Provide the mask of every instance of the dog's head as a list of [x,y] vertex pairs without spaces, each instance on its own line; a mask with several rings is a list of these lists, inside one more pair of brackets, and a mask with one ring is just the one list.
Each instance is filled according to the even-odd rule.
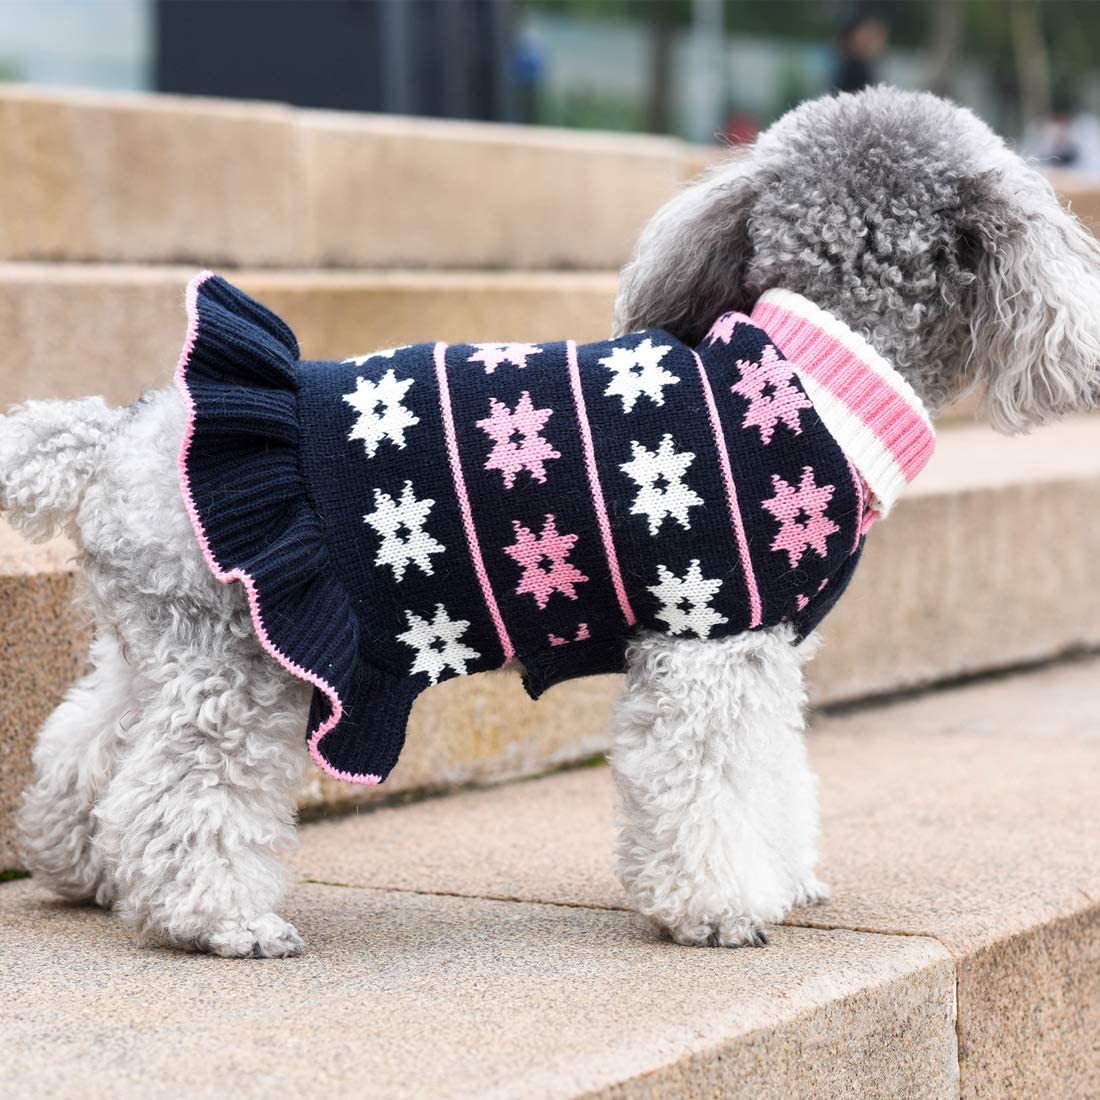
[[744,155],[734,155],[667,204],[646,228],[622,279],[615,317],[616,333],[657,326],[696,344],[716,316],[728,309],[748,310],[762,291],[779,286],[802,293],[861,332],[902,371],[933,411],[980,384],[990,422],[1003,431],[1016,431],[1100,402],[1100,244],[1058,201],[1048,180],[1013,153],[975,114],[934,96],[882,88],[810,101],[784,116]]

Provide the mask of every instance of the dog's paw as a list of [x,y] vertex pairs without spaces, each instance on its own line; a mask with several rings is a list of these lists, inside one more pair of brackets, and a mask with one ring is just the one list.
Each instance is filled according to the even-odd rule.
[[226,958],[279,958],[301,955],[304,946],[303,940],[293,925],[272,913],[251,920],[225,924],[215,932],[209,933],[200,938],[196,945],[199,950]]
[[802,884],[797,891],[792,904],[792,908],[808,907],[822,904],[830,900],[830,890],[827,884],[819,880],[811,878]]
[[667,923],[662,927],[676,943],[686,946],[735,948],[740,947],[765,947],[769,941],[763,922],[748,916],[731,916],[718,919],[698,922]]

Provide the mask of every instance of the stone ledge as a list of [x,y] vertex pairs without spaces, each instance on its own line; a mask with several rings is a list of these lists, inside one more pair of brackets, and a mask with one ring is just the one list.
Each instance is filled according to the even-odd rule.
[[232,1095],[246,1099],[287,1095],[397,1098],[699,1096],[785,1100],[814,1082],[813,1096],[956,1096],[953,965],[945,950],[927,939],[799,929],[780,930],[767,951],[704,952],[663,943],[629,913],[298,884],[285,909],[312,945],[305,956],[291,960],[231,961],[137,948],[115,918],[55,902],[31,882],[0,886],[1,1027],[7,1039],[3,1081],[13,1095],[123,1100]]
[[[791,914],[790,925],[930,937],[956,959],[962,1095],[1092,1097],[1100,1091],[1100,1068],[1093,1045],[1100,1026],[1100,876],[1094,842],[1100,830],[1095,778],[1100,774],[1100,659],[1094,658],[815,720],[808,741],[820,779],[823,810],[823,876],[832,886],[832,902]],[[601,767],[310,826],[293,863],[305,878],[363,888],[422,891],[609,909],[625,908],[627,902],[612,872],[613,800],[609,772]]]
[[[305,356],[342,357],[371,349],[437,338],[458,341],[571,337],[582,341],[604,339],[609,334],[617,277],[613,272],[349,272],[286,269],[231,271],[228,277],[284,315],[299,336]],[[144,390],[169,384],[184,333],[183,290],[197,269],[187,266],[57,263],[0,263],[0,406],[30,398],[79,397],[94,389],[113,403],[128,403]],[[973,399],[944,413],[951,419],[974,417]]]
[[281,105],[170,96],[67,92],[5,85],[0,92],[0,259],[308,266],[324,263],[354,266],[581,268],[617,267],[624,262],[642,225],[680,184],[683,147],[672,139],[295,109]]
[[[377,348],[432,339],[458,341],[547,338],[604,339],[609,332],[616,277],[609,273],[462,273],[271,271],[227,272],[233,281],[281,314],[296,331],[305,356],[339,358]],[[145,389],[169,385],[184,335],[183,291],[196,268],[128,265],[0,263],[0,406],[30,398],[85,396],[92,388],[113,403],[131,402]]]
[[[658,137],[297,109],[283,105],[174,96],[115,94],[6,85],[0,93],[0,260],[186,263],[227,265],[580,268],[617,268],[627,259],[641,226],[681,184],[735,151],[692,146]],[[1054,176],[1061,194],[1091,225],[1100,211],[1100,189],[1070,172]]]
[[370,1080],[372,1095],[614,1097],[960,1096],[1096,1096],[1100,1081],[1093,1045],[1100,1023],[1100,886],[1092,850],[1100,819],[1093,787],[1100,759],[1099,658],[818,720],[809,747],[822,781],[826,875],[834,901],[793,915],[764,951],[701,951],[663,943],[625,904],[612,873],[612,797],[607,769],[584,770],[304,827],[295,865],[299,878],[285,909],[309,944],[303,959],[242,963],[139,949],[111,916],[51,899],[31,881],[0,886],[1,1027],[12,1040],[4,1081],[27,1095],[114,1097],[216,1094],[228,1080],[245,1100],[288,1089],[342,1095]]
[[521,127],[303,112],[298,115],[308,206],[304,261],[309,265],[436,268],[587,269],[617,268],[626,261],[644,224],[681,184],[681,146],[673,140],[650,137],[582,133]]

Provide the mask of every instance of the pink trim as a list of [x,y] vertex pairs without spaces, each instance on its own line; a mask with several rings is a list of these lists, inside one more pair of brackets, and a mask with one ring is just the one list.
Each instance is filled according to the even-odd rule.
[[567,363],[584,453],[592,500],[613,585],[622,614],[628,626],[634,626],[637,619],[626,592],[614,543],[605,501],[599,479],[590,425],[588,420],[577,360],[577,349],[575,341],[567,341]]
[[188,326],[185,343],[180,355],[175,375],[175,382],[185,405],[187,419],[178,464],[183,498],[203,555],[214,577],[223,584],[240,580],[246,591],[252,621],[257,637],[265,651],[292,675],[314,686],[329,699],[331,711],[330,716],[310,737],[309,750],[313,759],[325,773],[343,781],[371,786],[381,782],[381,776],[346,773],[332,767],[320,753],[319,744],[323,737],[339,722],[343,712],[342,700],[334,687],[317,675],[299,665],[279,650],[270,638],[263,622],[260,600],[253,578],[245,571],[238,569],[226,572],[221,569],[212,551],[192,495],[187,468],[187,460],[195,429],[195,404],[187,384],[186,371],[198,336],[199,320],[197,304],[199,288],[214,274],[206,270],[191,280],[186,291]]
[[483,595],[484,600],[493,622],[504,654],[503,666],[507,664],[515,657],[515,652],[496,601],[483,560],[459,455],[445,363],[446,343],[437,342],[434,351],[434,362],[440,398],[440,404],[448,453],[456,494],[462,515],[470,555]]
[[750,628],[758,627],[762,621],[762,604],[753,568],[724,435],[713,393],[700,356],[693,351],[710,418],[713,436],[725,485],[730,514],[735,534],[749,598],[751,611]]
[[885,380],[849,348],[813,323],[771,302],[760,301],[753,312],[753,322],[763,328],[788,358],[826,389],[872,432],[897,463],[906,481],[912,481],[928,462],[935,447],[934,433],[919,413]]
[[860,539],[864,532],[863,525],[866,517],[865,513],[868,508],[863,479],[845,454],[845,458],[857,497],[857,520],[855,526],[856,532],[852,551],[853,555],[859,547]]

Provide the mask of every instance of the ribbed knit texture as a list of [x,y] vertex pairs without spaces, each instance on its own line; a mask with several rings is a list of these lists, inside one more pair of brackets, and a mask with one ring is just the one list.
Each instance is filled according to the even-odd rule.
[[[724,315],[696,350],[657,329],[595,344],[414,345],[339,362],[299,362],[295,338],[278,318],[218,277],[202,276],[189,290],[190,330],[177,377],[190,414],[180,467],[184,495],[213,573],[246,586],[259,639],[273,657],[316,688],[308,735],[314,757],[328,773],[353,782],[379,782],[397,762],[412,701],[429,684],[519,660],[532,697],[571,677],[621,670],[628,638],[642,627],[684,637],[716,637],[789,621],[803,634],[814,628],[842,591],[858,559],[867,512],[863,479],[818,413],[783,345],[740,314]],[[816,350],[812,335],[791,323],[791,337]]]
[[864,339],[804,297],[779,289],[766,292],[754,308],[752,319],[769,333],[795,364],[803,385],[833,436],[842,441],[848,456],[871,488],[877,510],[885,516],[904,488],[924,468],[934,449],[934,432],[926,411],[913,389]]

